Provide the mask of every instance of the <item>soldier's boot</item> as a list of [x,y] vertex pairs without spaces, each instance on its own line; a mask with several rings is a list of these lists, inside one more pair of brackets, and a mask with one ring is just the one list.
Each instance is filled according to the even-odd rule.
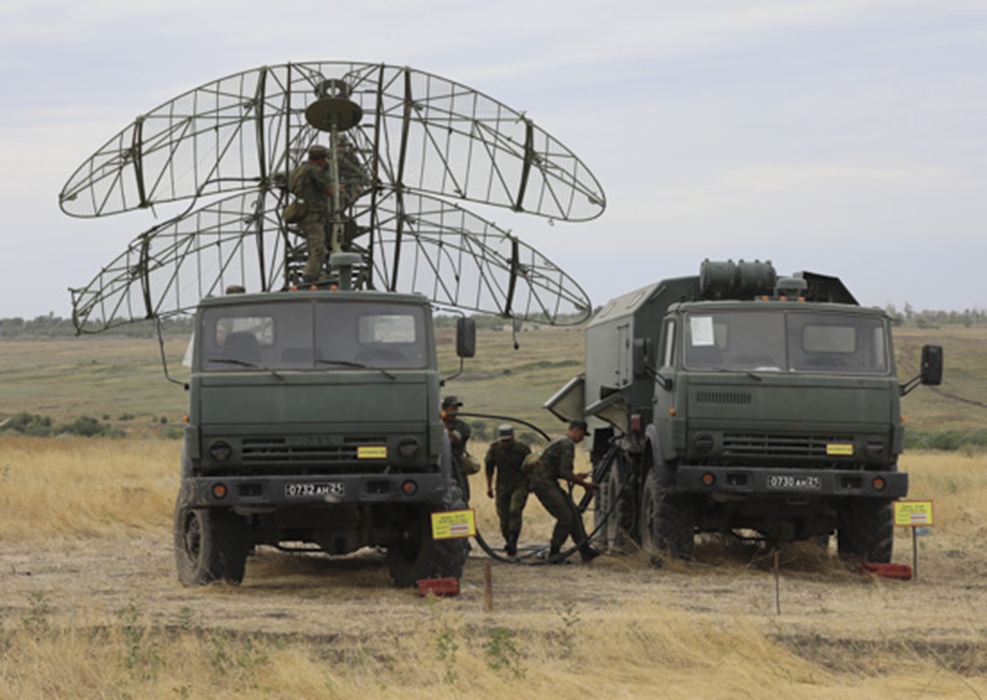
[[580,554],[583,562],[589,563],[594,559],[602,554],[602,552],[585,542],[580,548]]
[[505,544],[504,550],[507,555],[512,557],[517,554],[517,548],[518,532],[509,534]]

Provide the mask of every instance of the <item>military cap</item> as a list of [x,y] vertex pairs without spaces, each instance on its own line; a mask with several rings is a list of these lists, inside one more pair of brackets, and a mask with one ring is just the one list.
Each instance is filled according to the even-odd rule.
[[501,424],[498,428],[498,440],[511,440],[514,436],[514,430],[512,425],[508,424]]
[[587,423],[581,420],[572,420],[569,424],[569,429],[577,428],[582,429],[585,434],[588,435],[590,434]]
[[316,144],[312,146],[308,149],[308,154],[309,158],[313,159],[324,158],[328,158],[330,153],[328,148],[324,146]]
[[459,407],[465,405],[455,396],[446,396],[442,401],[441,408],[445,409],[451,406],[455,406]]

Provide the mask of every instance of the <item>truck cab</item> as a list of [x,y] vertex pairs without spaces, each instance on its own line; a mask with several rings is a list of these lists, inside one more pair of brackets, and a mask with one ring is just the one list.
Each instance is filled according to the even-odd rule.
[[941,380],[942,360],[939,346],[923,347],[923,375],[903,385],[898,382],[889,316],[881,310],[861,307],[839,279],[806,272],[780,278],[769,263],[704,263],[698,277],[668,279],[611,301],[587,326],[586,366],[578,401],[553,396],[548,408],[580,404],[583,415],[594,424],[593,462],[603,485],[596,509],[607,545],[630,537],[654,552],[691,558],[695,533],[740,531],[771,541],[826,540],[837,532],[840,555],[878,562],[890,561],[893,533],[891,502],[908,494],[908,476],[897,468],[904,441],[899,398],[918,382],[935,385]]
[[453,475],[448,439],[440,418],[440,384],[430,303],[422,296],[381,292],[317,289],[277,293],[235,294],[202,300],[196,315],[188,414],[182,462],[182,483],[175,514],[176,560],[181,581],[191,586],[219,579],[237,582],[243,578],[246,556],[259,544],[344,555],[370,545],[386,548],[388,566],[397,585],[413,585],[417,579],[436,575],[459,576],[467,552],[464,540],[432,541],[430,513],[466,507]]

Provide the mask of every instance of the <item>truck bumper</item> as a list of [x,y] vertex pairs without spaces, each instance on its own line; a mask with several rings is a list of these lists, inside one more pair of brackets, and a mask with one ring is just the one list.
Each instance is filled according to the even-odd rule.
[[833,497],[897,499],[906,496],[908,491],[908,473],[884,471],[784,469],[766,468],[679,466],[676,472],[676,491],[681,493],[700,494],[717,494],[741,496],[817,497]]
[[184,478],[182,484],[183,497],[188,507],[234,507],[243,512],[261,512],[298,506],[348,504],[401,503],[434,503],[442,500],[449,485],[448,479],[441,474],[430,473],[426,474],[274,476],[201,476]]

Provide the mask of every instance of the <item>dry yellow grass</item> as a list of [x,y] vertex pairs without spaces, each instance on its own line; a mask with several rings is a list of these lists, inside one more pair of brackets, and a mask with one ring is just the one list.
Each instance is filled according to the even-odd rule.
[[57,538],[94,537],[157,529],[169,522],[178,486],[179,442],[159,440],[129,440],[70,438],[49,439],[4,435],[0,437],[0,540],[35,541]]
[[[607,698],[762,698],[912,698],[981,697],[987,686],[983,678],[960,676],[942,663],[910,655],[859,663],[856,672],[832,671],[798,657],[747,621],[726,619],[714,622],[644,601],[628,604],[602,618],[586,617],[567,630],[557,617],[532,621],[556,635],[516,634],[496,650],[490,645],[500,628],[491,623],[465,624],[450,600],[420,607],[417,632],[403,637],[384,635],[348,649],[326,651],[317,638],[276,638],[183,630],[179,623],[167,629],[149,629],[135,616],[115,626],[32,629],[25,627],[4,634],[0,655],[0,696],[7,698],[422,698],[448,697],[537,699],[582,697]],[[567,643],[559,636],[567,631],[572,635]]]
[[[25,579],[20,567],[0,580],[0,697],[5,698],[434,698],[677,697],[906,698],[987,697],[987,618],[963,599],[937,610],[916,610],[914,628],[901,618],[903,584],[865,583],[833,562],[795,553],[786,564],[789,616],[773,616],[770,575],[746,561],[725,557],[711,564],[678,566],[658,575],[642,557],[607,558],[591,568],[561,567],[520,577],[545,583],[527,602],[504,590],[497,612],[483,613],[474,594],[428,604],[389,588],[379,566],[326,580],[322,568],[276,554],[261,557],[255,578],[242,587],[184,591],[174,581],[160,544],[167,543],[178,472],[178,442],[157,440],[0,438],[0,544],[24,551],[62,551],[67,566],[101,541],[122,545],[118,557],[157,557],[147,575],[148,589],[130,591],[128,603],[114,607],[81,598],[68,606],[41,576]],[[938,577],[971,576],[967,567],[987,531],[987,456],[909,454],[903,465],[912,475],[912,498],[935,501],[935,536],[922,539],[922,556],[935,561]],[[336,612],[339,618],[321,633],[257,633],[271,626],[292,602]],[[534,499],[526,509],[525,541],[545,543],[553,523]],[[481,528],[498,545],[495,514],[478,476],[472,488]],[[919,632],[934,625],[959,628],[962,637],[924,647]],[[203,624],[208,611],[225,608],[234,619],[224,625]],[[34,591],[25,602],[1,592],[13,582]],[[732,591],[732,602],[717,611],[707,608],[717,591]],[[610,602],[603,607],[573,600],[585,594]],[[498,568],[498,581],[510,580],[511,572]],[[250,618],[256,625],[236,627]]]

